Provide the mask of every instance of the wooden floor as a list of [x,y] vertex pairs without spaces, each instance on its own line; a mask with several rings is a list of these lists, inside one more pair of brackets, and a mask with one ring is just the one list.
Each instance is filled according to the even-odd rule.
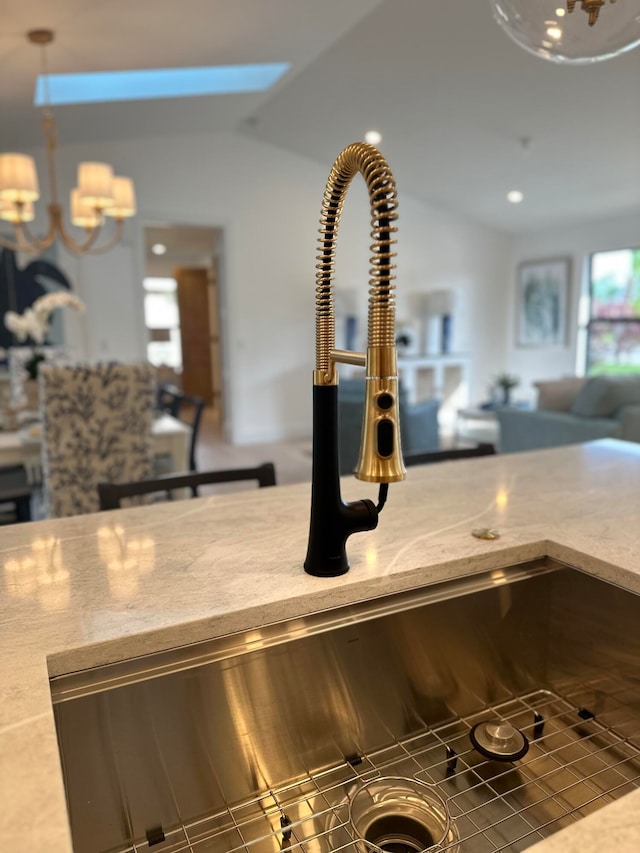
[[[252,445],[233,445],[226,443],[222,435],[222,431],[211,409],[204,409],[196,451],[196,459],[198,470],[203,471],[226,468],[252,466],[265,462],[273,462],[276,470],[276,478],[279,485],[301,482],[311,482],[312,446],[311,438],[304,441],[292,441]],[[220,487],[202,487],[201,494],[222,490]],[[232,486],[225,486],[224,490],[232,490]]]

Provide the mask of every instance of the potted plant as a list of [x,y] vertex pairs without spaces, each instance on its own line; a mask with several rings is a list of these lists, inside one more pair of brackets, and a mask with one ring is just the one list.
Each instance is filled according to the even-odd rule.
[[21,314],[11,311],[7,311],[4,316],[4,324],[19,342],[26,342],[31,344],[32,348],[31,356],[24,362],[25,380],[25,392],[28,408],[37,408],[37,402],[38,396],[36,383],[39,365],[46,360],[44,348],[47,342],[47,337],[52,313],[59,308],[70,307],[80,311],[85,311],[85,305],[78,297],[73,294],[65,292],[57,292],[47,294],[39,298]]
[[502,373],[495,377],[495,385],[500,391],[500,404],[507,406],[511,404],[511,390],[519,385],[520,381],[518,377],[512,374],[506,373]]

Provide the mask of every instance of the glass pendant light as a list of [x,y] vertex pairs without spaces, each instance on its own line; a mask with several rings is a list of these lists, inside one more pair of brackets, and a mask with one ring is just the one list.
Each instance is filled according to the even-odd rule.
[[548,61],[565,64],[584,64],[596,62],[616,56],[635,47],[640,44],[640,0],[490,0],[494,18],[510,37],[524,49]]

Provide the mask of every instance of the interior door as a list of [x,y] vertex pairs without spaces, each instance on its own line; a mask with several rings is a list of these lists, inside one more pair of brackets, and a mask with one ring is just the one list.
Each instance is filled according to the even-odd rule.
[[174,270],[177,288],[183,368],[182,385],[184,392],[202,397],[208,406],[212,403],[214,390],[211,351],[211,336],[209,293],[209,275],[207,270],[203,268],[180,267]]

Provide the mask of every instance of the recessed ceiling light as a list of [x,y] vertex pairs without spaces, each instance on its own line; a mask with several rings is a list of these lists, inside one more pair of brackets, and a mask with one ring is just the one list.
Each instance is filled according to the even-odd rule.
[[546,32],[549,37],[557,41],[561,39],[563,32],[561,28],[556,26],[551,26],[547,28]]
[[151,246],[151,250],[153,254],[158,255],[163,255],[167,252],[167,248],[165,244],[160,243],[156,243]]
[[382,139],[381,133],[375,130],[371,130],[366,132],[364,137],[366,142],[371,144],[376,145],[380,143]]
[[522,202],[524,198],[524,194],[519,190],[512,190],[507,193],[507,199],[510,203],[514,204],[518,204]]
[[555,11],[556,16],[559,17],[564,17],[566,13],[566,10],[562,8],[557,8]]
[[245,65],[155,69],[81,73],[51,74],[47,79],[49,90],[48,97],[42,75],[37,80],[34,101],[35,106],[66,104],[110,102],[213,95],[267,90],[289,69],[289,62]]

